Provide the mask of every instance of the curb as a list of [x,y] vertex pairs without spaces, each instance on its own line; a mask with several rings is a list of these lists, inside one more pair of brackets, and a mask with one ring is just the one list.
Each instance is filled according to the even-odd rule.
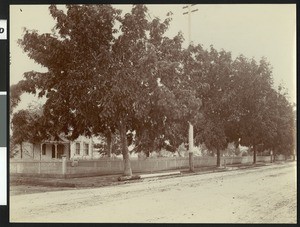
[[27,184],[33,186],[38,186],[55,187],[66,187],[75,188],[77,184],[65,182],[52,182],[42,181],[24,180],[15,180],[17,181],[12,181],[11,180],[10,185],[22,185]]
[[140,175],[141,179],[156,177],[168,176],[177,175],[181,175],[181,172],[179,171],[175,171],[171,172],[158,173],[150,174],[144,174]]
[[118,179],[118,181],[122,181],[133,180],[149,178],[165,176],[179,175],[182,173],[179,171],[174,171],[172,172],[155,173],[151,174],[144,174],[128,176],[120,176]]
[[241,170],[273,165],[278,163],[258,163],[256,164],[231,166],[230,164],[225,167],[207,167],[207,169],[200,169],[193,172],[189,172],[189,170],[185,170],[168,172],[149,174],[134,175],[130,177],[126,176],[121,176],[115,181],[109,181],[111,180],[101,182],[77,183],[62,182],[58,181],[56,182],[40,181],[36,179],[15,179],[10,181],[10,185],[21,185],[28,184],[33,186],[64,187],[75,188],[98,187],[111,186],[118,185],[122,183],[129,183],[129,181],[142,180],[148,178],[158,178],[165,179],[163,178],[181,177],[188,176],[205,174],[221,172]]

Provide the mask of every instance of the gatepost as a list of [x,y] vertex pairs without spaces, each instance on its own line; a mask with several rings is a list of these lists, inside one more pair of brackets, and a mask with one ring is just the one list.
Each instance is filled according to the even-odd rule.
[[41,174],[41,160],[39,160],[38,165],[38,174]]
[[67,166],[67,162],[66,155],[62,155],[62,173],[64,176],[65,178]]

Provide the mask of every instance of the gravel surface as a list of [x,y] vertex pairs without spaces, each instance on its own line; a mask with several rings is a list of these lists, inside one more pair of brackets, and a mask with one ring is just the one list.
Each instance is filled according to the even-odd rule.
[[297,206],[296,191],[296,163],[292,162],[239,170],[161,179],[161,178],[148,179],[141,182],[89,189],[90,188],[58,191],[46,191],[42,193],[15,195],[10,195],[10,222],[82,222],[89,223],[93,222],[100,223],[107,222],[170,223],[296,223],[296,212]]

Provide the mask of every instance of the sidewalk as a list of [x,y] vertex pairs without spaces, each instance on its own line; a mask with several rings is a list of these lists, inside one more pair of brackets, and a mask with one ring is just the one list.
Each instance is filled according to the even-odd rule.
[[[144,181],[144,179],[140,179],[128,181],[118,181],[118,177],[120,177],[120,174],[116,175],[96,176],[91,177],[71,178],[62,179],[60,178],[43,178],[21,177],[10,176],[10,186],[26,185],[35,186],[58,187],[79,188],[100,187],[117,185],[129,183],[140,182]],[[258,163],[254,165],[252,164],[244,164],[228,165],[225,167],[207,167],[195,168],[195,172],[191,172],[187,169],[175,170],[173,171],[180,171],[180,174],[167,176],[166,175],[162,176],[156,176],[155,178],[163,179],[168,178],[175,177],[179,177],[191,175],[212,173],[216,172],[237,170],[240,169],[254,168],[264,166],[276,164],[277,163]],[[169,170],[170,171],[158,172],[156,173],[173,172]],[[137,175],[140,173],[134,173]]]

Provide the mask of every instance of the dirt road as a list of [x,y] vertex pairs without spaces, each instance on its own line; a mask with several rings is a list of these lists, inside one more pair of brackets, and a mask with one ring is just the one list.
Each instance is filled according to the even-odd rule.
[[296,211],[297,207],[296,194],[296,162],[291,163],[279,164],[250,169],[189,176],[164,179],[149,179],[142,182],[102,188],[69,190],[10,196],[10,222],[105,222],[174,223],[296,223]]

